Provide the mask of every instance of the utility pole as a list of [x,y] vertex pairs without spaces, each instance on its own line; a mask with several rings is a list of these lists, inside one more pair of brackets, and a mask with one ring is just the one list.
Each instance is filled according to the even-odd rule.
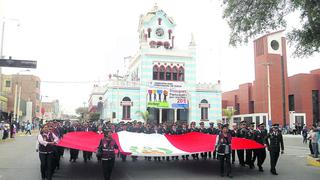
[[270,66],[273,64],[269,62],[265,63],[262,64],[262,65],[267,67],[267,87],[268,103],[268,122],[271,122],[272,121],[271,110],[271,91],[270,76]]

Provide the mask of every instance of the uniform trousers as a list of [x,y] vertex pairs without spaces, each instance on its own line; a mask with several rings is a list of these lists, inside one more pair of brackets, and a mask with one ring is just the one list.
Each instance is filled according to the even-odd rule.
[[239,161],[240,164],[242,165],[246,164],[244,162],[244,150],[237,150],[237,153]]
[[270,160],[271,168],[271,172],[276,172],[276,169],[275,169],[279,156],[280,152],[278,151],[270,151]]
[[253,166],[253,150],[251,149],[247,149],[246,152],[246,165],[247,163],[250,167]]
[[106,180],[110,180],[111,175],[115,162],[115,158],[113,158],[109,160],[103,160],[102,158],[102,164],[104,179]]
[[256,156],[257,160],[257,165],[258,167],[262,167],[262,165],[264,162],[266,158],[266,149],[264,148],[260,148],[262,149],[255,149],[254,152],[254,161]]
[[[224,175],[225,170],[228,176],[229,175],[231,174],[231,170],[230,153],[228,154],[222,155],[218,154],[218,158],[220,163],[220,174],[223,175]],[[226,164],[226,169],[225,167]]]
[[47,154],[43,153],[39,153],[40,162],[41,166],[40,164],[41,175],[42,179],[48,178],[46,179],[50,180],[52,179],[52,171],[53,157],[53,153],[49,153]]

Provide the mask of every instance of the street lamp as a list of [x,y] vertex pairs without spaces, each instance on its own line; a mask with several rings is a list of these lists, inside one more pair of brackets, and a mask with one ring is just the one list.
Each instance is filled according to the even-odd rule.
[[[18,19],[8,18],[4,18],[3,16],[2,21],[2,25],[1,40],[0,55],[0,59],[3,59],[4,58],[3,51],[4,45],[5,29],[6,21],[13,21],[17,22],[17,27],[21,26],[20,25],[20,21]],[[2,95],[2,68],[0,67],[0,93],[1,93],[0,95]]]
[[267,67],[267,87],[268,103],[268,122],[269,124],[272,120],[271,113],[271,92],[270,77],[270,66],[273,64],[269,62],[265,63],[262,64],[262,65]]

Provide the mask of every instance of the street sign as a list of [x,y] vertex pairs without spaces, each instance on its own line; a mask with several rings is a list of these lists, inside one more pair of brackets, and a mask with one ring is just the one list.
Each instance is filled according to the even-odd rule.
[[23,60],[6,59],[0,59],[0,67],[8,67],[25,68],[35,68],[33,69],[37,68],[37,61]]

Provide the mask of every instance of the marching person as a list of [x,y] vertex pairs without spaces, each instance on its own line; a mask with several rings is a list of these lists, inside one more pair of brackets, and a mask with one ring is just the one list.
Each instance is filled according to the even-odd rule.
[[[194,121],[190,123],[189,133],[190,132],[199,132],[199,130],[196,126],[196,121],[195,123]],[[197,152],[196,154],[192,154],[193,161],[194,160],[199,160],[199,155]]]
[[[237,129],[237,125],[235,122],[232,126],[232,128],[234,129],[230,130],[230,133],[232,137],[236,137],[237,130],[238,128]],[[232,164],[234,164],[235,160],[235,150],[232,150]]]
[[[200,126],[199,131],[200,132],[204,134],[207,134],[208,130],[204,127],[204,122],[200,122]],[[201,158],[205,160],[207,159],[208,153],[209,152],[203,152],[201,153],[200,154]]]
[[[237,131],[237,132],[236,136],[240,138],[245,138],[248,131],[246,126],[247,126],[245,121],[241,121],[240,123],[241,123],[240,127]],[[240,165],[244,167],[245,166],[244,157],[244,150],[237,150],[237,153]]]
[[278,173],[276,171],[276,165],[279,157],[280,151],[281,148],[281,154],[285,153],[284,152],[284,146],[282,134],[280,130],[279,129],[279,124],[273,124],[272,129],[269,133],[266,139],[266,142],[268,150],[270,153],[270,160],[271,168],[270,170],[273,175],[278,175]]
[[[246,159],[245,163],[251,168],[249,169],[253,169],[254,168],[253,157],[253,149],[247,149],[246,152]],[[246,137],[244,138],[252,140],[254,139],[254,133],[255,133],[254,129],[254,125],[255,123],[253,122],[251,123],[250,124],[250,125],[246,134]]]
[[[214,127],[214,122],[210,122],[209,125],[210,126],[207,130],[207,133],[213,135],[214,135],[218,134],[218,130]],[[213,152],[208,152],[209,159],[211,159],[212,156],[214,160],[216,157],[216,152],[215,151]]]
[[[189,133],[189,130],[186,123],[184,123],[183,122],[182,127],[180,131],[182,135],[183,134]],[[189,160],[189,155],[182,155],[183,160]]]
[[[222,128],[222,132],[217,136],[216,141],[216,149],[219,161],[220,161],[220,175],[223,177],[226,171],[226,175],[231,178],[232,178],[231,173],[231,149],[232,151],[231,146],[232,138],[227,125],[223,125]],[[226,169],[224,166],[226,162]]]
[[[259,124],[257,130],[255,132],[253,140],[260,144],[264,146],[266,143],[267,133],[267,132],[264,127],[264,123],[260,123],[262,124]],[[254,164],[254,161],[257,157],[257,165],[259,169],[260,172],[262,172],[264,171],[262,166],[266,158],[266,152],[265,147],[262,148],[254,150],[254,155],[253,162]]]
[[104,133],[104,138],[102,139],[101,140],[99,145],[97,154],[101,157],[102,162],[102,166],[104,177],[105,180],[110,180],[111,174],[114,166],[115,160],[115,149],[118,149],[118,147],[115,141],[112,137],[112,132],[108,130],[107,129]]
[[[177,128],[177,124],[175,122],[172,126],[172,128],[170,130],[170,135],[177,135],[181,134],[181,131]],[[179,160],[179,157],[177,156],[172,156],[172,160]]]
[[53,161],[53,155],[54,151],[53,147],[58,141],[58,137],[53,133],[52,132],[52,127],[48,128],[48,127],[49,126],[45,125],[40,133],[37,138],[36,151],[39,152],[39,156],[41,165],[40,167],[41,171],[41,175],[42,179],[43,180],[46,178],[49,180],[53,179],[52,178],[52,173],[53,167],[52,169]]

